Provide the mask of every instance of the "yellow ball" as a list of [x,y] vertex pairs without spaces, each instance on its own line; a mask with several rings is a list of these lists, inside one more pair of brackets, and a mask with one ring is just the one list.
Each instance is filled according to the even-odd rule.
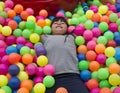
[[6,93],[6,91],[2,89],[0,89],[0,93]]
[[72,24],[70,23],[71,19],[68,19],[68,25]]
[[36,33],[34,33],[30,35],[30,40],[32,43],[36,43],[40,41],[40,36]]
[[[8,78],[4,75],[0,75],[0,87],[5,86],[8,84]],[[1,92],[0,91],[0,93],[1,93]]]
[[36,53],[34,49],[31,49],[31,55],[34,56],[36,55]]
[[98,10],[99,13],[102,14],[106,14],[108,10],[108,7],[105,5],[101,5]]
[[35,21],[33,22],[36,22],[36,18],[33,16],[28,16],[27,18],[27,22],[29,20]]
[[35,93],[45,93],[46,89],[45,85],[41,83],[37,83],[34,87],[33,89]]
[[1,1],[0,2],[0,7],[1,5],[4,10],[5,7],[5,3]]
[[0,12],[4,11],[3,10],[3,7],[1,5],[0,7]]
[[120,76],[117,74],[111,74],[109,78],[109,83],[114,86],[116,86],[120,84]]
[[46,25],[49,26],[51,25],[51,20],[49,19],[45,19]]
[[86,13],[86,16],[89,20],[94,14],[94,12],[92,10],[88,10]]
[[16,65],[20,68],[20,71],[24,71],[25,65],[21,63],[17,63]]
[[8,26],[4,26],[2,29],[2,34],[5,36],[10,36],[12,33],[12,29]]
[[2,25],[0,25],[0,34],[2,31]]
[[40,55],[37,59],[37,64],[40,66],[46,66],[48,63],[48,58],[46,56],[42,55]]
[[20,72],[17,77],[21,80],[19,81],[28,80],[29,76],[28,75],[25,71],[20,71]]
[[114,56],[116,52],[114,48],[112,47],[107,47],[105,50],[105,55],[108,57],[113,57]]

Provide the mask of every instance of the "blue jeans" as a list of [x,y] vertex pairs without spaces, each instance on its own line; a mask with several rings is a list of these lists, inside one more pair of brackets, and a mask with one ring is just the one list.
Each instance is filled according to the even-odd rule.
[[46,93],[55,93],[56,89],[60,87],[63,87],[67,89],[68,93],[89,93],[89,92],[87,88],[83,82],[80,78],[79,74],[71,73],[67,73],[65,74],[56,75],[54,76],[55,80],[55,85],[51,88],[47,88]]

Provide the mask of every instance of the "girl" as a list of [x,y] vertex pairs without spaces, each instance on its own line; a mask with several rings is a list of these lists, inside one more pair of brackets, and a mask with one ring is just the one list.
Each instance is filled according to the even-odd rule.
[[54,77],[55,79],[55,83],[54,87],[50,88],[47,89],[46,93],[55,93],[56,89],[60,87],[63,87],[67,89],[68,91],[68,93],[89,93],[86,87],[82,81],[81,80],[79,74],[80,73],[78,69],[78,63],[76,51],[76,47],[74,43],[74,36],[69,34],[67,34],[67,30],[68,24],[66,20],[62,17],[58,17],[54,18],[51,24],[52,31],[52,35],[46,35],[42,36],[42,40],[46,49],[47,53],[48,61],[49,59],[49,64],[53,64],[55,66],[56,70]]

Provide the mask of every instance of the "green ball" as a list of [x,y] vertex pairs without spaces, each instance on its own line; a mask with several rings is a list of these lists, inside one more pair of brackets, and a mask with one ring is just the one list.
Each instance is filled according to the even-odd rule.
[[0,16],[2,16],[4,18],[8,18],[8,16],[6,12],[2,11],[1,13],[0,11]]
[[21,21],[19,24],[19,28],[22,30],[25,29],[26,22],[25,21]]
[[107,38],[104,36],[99,36],[97,39],[97,43],[106,45],[107,43]]
[[40,26],[36,26],[34,30],[34,33],[36,33],[40,35],[42,34],[43,30]]
[[83,45],[85,43],[85,39],[81,36],[77,36],[75,39],[75,44],[79,46],[79,45]]
[[72,16],[72,18],[79,18],[81,16],[78,14],[74,13]]
[[81,9],[77,11],[77,15],[78,13],[81,17],[82,16],[84,15],[84,11]]
[[108,69],[104,68],[100,68],[98,71],[97,75],[100,80],[104,80],[108,78],[109,77],[109,73]]
[[119,27],[120,25],[120,20],[119,18],[116,22]]
[[26,23],[26,28],[31,30],[35,28],[35,22],[31,20],[28,20]]
[[87,19],[86,16],[82,16],[78,18],[80,24],[81,23],[85,23]]
[[92,79],[96,79],[97,81],[101,81],[100,80],[97,75],[97,71],[95,71],[91,73],[91,77]]
[[4,86],[0,88],[2,89],[7,93],[12,93],[12,89],[8,86]]
[[106,66],[108,67],[113,63],[117,63],[117,60],[113,57],[108,57],[106,60]]
[[104,33],[104,35],[108,41],[111,40],[115,39],[114,38],[114,34],[110,31],[108,31]]
[[101,4],[99,0],[93,0],[92,3],[92,5],[95,5],[99,7]]
[[73,17],[72,16],[72,13],[68,11],[66,13],[65,11],[65,16],[69,18]]
[[75,26],[79,24],[78,18],[72,18],[70,21],[71,26],[72,25],[76,25]]
[[49,76],[45,76],[43,80],[43,84],[48,88],[49,88],[53,87],[55,83],[55,79],[51,76],[47,75]]
[[101,22],[99,25],[100,30],[103,32],[107,31],[108,29],[108,24],[105,22]]
[[108,80],[103,80],[99,82],[99,87],[102,88],[106,87],[109,88],[111,87],[110,82],[109,84]]
[[22,30],[20,29],[16,29],[13,31],[13,35],[16,37],[22,36]]
[[27,29],[25,29],[24,31],[23,29],[22,35],[24,38],[29,39],[30,35],[31,35],[31,31]]
[[87,30],[91,30],[94,26],[94,24],[91,20],[87,20],[84,25],[85,25],[85,27]]
[[112,22],[116,22],[118,20],[118,16],[117,13],[111,13],[109,16],[110,21]]
[[50,26],[44,26],[43,29],[43,33],[46,34],[51,34],[52,31]]
[[118,30],[120,33],[120,26],[118,26]]
[[25,46],[23,46],[20,50],[20,54],[22,55],[27,54],[31,54],[31,51],[29,47]]
[[78,65],[79,70],[87,70],[89,67],[89,62],[85,60],[83,60],[79,62]]

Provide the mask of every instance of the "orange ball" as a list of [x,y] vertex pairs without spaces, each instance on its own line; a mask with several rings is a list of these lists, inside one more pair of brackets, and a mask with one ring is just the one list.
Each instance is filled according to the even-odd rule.
[[111,47],[110,46],[115,48],[117,44],[116,43],[114,40],[109,40],[107,43],[107,47]]
[[8,60],[10,63],[11,64],[15,64],[19,62],[21,58],[21,56],[19,54],[15,53],[11,53],[10,55],[9,53]]
[[40,19],[37,21],[37,25],[41,27],[47,26],[46,25],[46,21],[44,19]]
[[29,90],[26,88],[22,88],[18,89],[17,93],[29,93]]
[[22,88],[23,87],[28,89],[29,91],[32,90],[33,86],[33,82],[30,80],[23,80],[21,83],[20,87]]
[[94,72],[92,71],[96,71],[100,68],[100,64],[96,61],[91,61],[89,65],[89,66],[90,71]]
[[88,50],[87,48],[88,47],[84,45],[80,45],[79,47],[78,45],[77,52],[79,53],[86,54]]
[[30,14],[26,11],[22,11],[20,14],[20,16],[23,20],[27,20],[27,18],[29,15]]
[[48,15],[48,14],[47,10],[43,9],[41,11],[40,9],[39,15],[45,17],[45,19]]
[[8,73],[7,72],[6,76],[9,80],[12,76]]
[[107,11],[106,15],[108,16],[113,13],[113,11],[109,11],[111,10]]
[[97,13],[96,13],[92,16],[91,20],[95,22],[100,22],[101,15]]
[[105,46],[102,44],[97,44],[95,47],[95,52],[99,54],[102,53],[104,53],[105,49]]
[[17,4],[16,6],[15,4],[14,11],[19,14],[24,10],[24,8],[21,4]]
[[63,87],[59,87],[56,91],[55,93],[68,93],[67,89]]
[[9,18],[12,18],[16,16],[16,12],[13,10],[8,10],[8,12],[7,13]]
[[10,20],[8,23],[8,27],[9,26],[13,29],[11,30],[15,30],[18,26],[17,22],[13,20]]
[[87,52],[86,55],[86,59],[90,61],[94,61],[96,58],[96,53],[93,51],[91,50]]
[[32,63],[33,59],[33,56],[30,54],[24,54],[22,57],[22,62],[27,65],[28,64]]
[[95,79],[89,79],[86,84],[89,90],[94,89],[92,88],[97,88],[99,85],[98,81]]
[[112,63],[108,68],[109,72],[112,74],[118,74],[120,71],[120,66],[116,63]]
[[105,15],[100,18],[100,22],[104,22],[109,23],[109,17]]
[[108,88],[102,88],[99,93],[112,93],[112,91]]

